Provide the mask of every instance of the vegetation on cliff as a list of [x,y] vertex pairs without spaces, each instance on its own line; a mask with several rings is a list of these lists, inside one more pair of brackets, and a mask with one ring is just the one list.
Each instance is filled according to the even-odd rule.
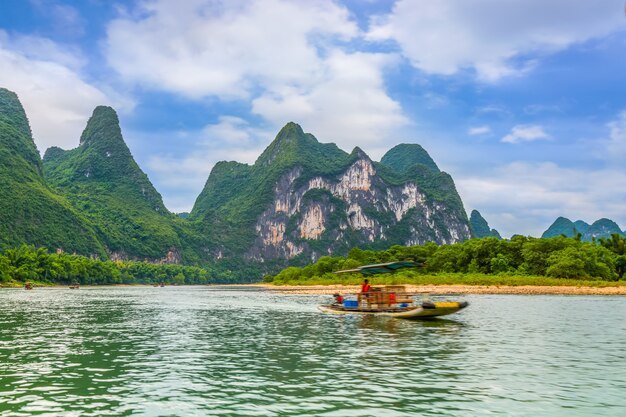
[[393,170],[400,173],[404,173],[416,164],[420,164],[435,172],[440,172],[439,168],[427,152],[418,144],[399,144],[388,151],[381,159],[381,164],[388,166]]
[[470,228],[472,232],[472,236],[476,238],[480,238],[492,236],[501,239],[501,237],[498,231],[490,228],[487,222],[477,210],[472,210],[470,217]]
[[32,137],[27,117],[16,95],[8,90],[0,88],[0,249],[27,243],[89,254],[104,255],[105,251],[98,239],[92,225],[70,205],[68,201],[49,188],[42,175],[42,163]]
[[[257,224],[261,215],[273,206],[276,190],[281,179],[293,174],[293,182],[288,185],[290,191],[305,189],[310,179],[319,178],[333,185],[358,160],[366,160],[375,168],[376,184],[384,184],[381,189],[387,186],[402,186],[408,183],[416,184],[420,192],[425,194],[428,200],[444,207],[464,225],[468,222],[461,200],[450,176],[440,171],[425,150],[418,145],[400,145],[389,152],[381,163],[372,162],[361,149],[356,148],[349,154],[332,144],[321,144],[313,135],[306,133],[296,123],[288,123],[252,166],[235,162],[221,162],[215,165],[203,190],[196,202],[190,216],[200,227],[210,252],[224,258],[225,264],[232,258],[236,264],[243,254],[250,259],[261,256],[263,249],[259,248]],[[348,215],[346,203],[324,189],[310,189],[302,196],[303,210],[286,214],[289,218],[284,221],[284,235],[295,245],[305,249],[291,260],[291,264],[302,264],[311,259],[312,252],[345,254],[351,246],[367,244],[374,249],[408,241],[412,229],[426,227],[424,234],[431,233],[434,241],[449,230],[439,217],[440,210],[433,214],[434,227],[418,224],[410,220],[412,212],[407,213],[399,222],[392,213],[380,209],[381,202],[360,202],[364,214],[370,219],[379,222],[385,231],[370,239],[358,230],[343,227],[340,237],[336,232],[340,230],[339,223],[341,215],[345,223]],[[305,213],[303,209],[318,204],[322,207],[333,207],[325,215],[325,231],[314,240],[297,233],[297,227]],[[261,267],[268,272],[288,263],[286,256],[263,259]]]
[[166,209],[159,194],[155,189],[144,172],[137,165],[123,139],[115,111],[109,107],[100,106],[95,109],[81,137],[79,146],[72,150],[64,151],[58,148],[50,148],[44,156],[44,171],[46,180],[58,192],[66,197],[76,209],[94,225],[98,236],[109,252],[114,253],[123,258],[145,258],[157,260],[164,257],[170,250],[180,253],[181,242],[173,222],[179,219]]

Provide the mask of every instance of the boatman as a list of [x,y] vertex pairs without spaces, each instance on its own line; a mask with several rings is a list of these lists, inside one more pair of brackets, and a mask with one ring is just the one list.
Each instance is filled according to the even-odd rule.
[[365,300],[367,302],[367,306],[370,307],[371,301],[369,298],[369,293],[371,289],[368,279],[364,279],[364,280],[361,287],[361,292],[358,296],[358,301],[360,306]]

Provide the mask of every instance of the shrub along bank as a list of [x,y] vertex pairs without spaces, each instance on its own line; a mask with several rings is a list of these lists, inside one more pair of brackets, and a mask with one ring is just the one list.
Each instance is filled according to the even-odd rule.
[[4,284],[15,285],[29,281],[47,284],[58,284],[79,283],[85,285],[114,284],[151,284],[155,283],[182,284],[232,283],[236,281],[226,272],[217,273],[211,269],[194,266],[188,266],[168,264],[159,264],[131,261],[115,261],[95,259],[88,257],[63,253],[50,253],[44,248],[24,245],[18,248],[6,249],[0,256],[0,283]]
[[596,242],[583,242],[578,238],[557,237],[544,239],[521,236],[515,236],[508,240],[501,240],[491,237],[469,240],[462,243],[440,246],[433,243],[417,246],[395,246],[383,251],[364,250],[357,248],[352,249],[346,257],[322,257],[315,263],[302,268],[290,267],[273,276],[267,276],[264,281],[279,284],[356,284],[362,279],[358,274],[336,275],[334,271],[353,268],[363,265],[411,259],[423,263],[423,268],[399,271],[395,273],[374,278],[378,284],[456,284],[479,285],[580,285],[582,279],[585,285],[605,285],[609,282],[623,279],[626,268],[626,237],[615,235],[610,239],[601,239]]

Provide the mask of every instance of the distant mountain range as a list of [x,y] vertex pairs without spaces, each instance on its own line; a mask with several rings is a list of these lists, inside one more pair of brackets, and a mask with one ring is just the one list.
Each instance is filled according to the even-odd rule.
[[27,118],[16,94],[0,88],[0,212],[0,249],[25,243],[76,253],[110,258],[223,265],[224,269],[272,272],[289,264],[304,264],[325,255],[346,254],[351,247],[382,248],[395,244],[412,245],[428,242],[447,243],[461,242],[483,232],[486,222],[475,222],[473,232],[452,178],[441,170],[423,148],[416,144],[401,144],[392,149],[378,162],[373,161],[358,147],[348,154],[333,144],[323,144],[295,123],[288,123],[253,165],[222,161],[215,165],[191,212],[181,216],[170,213],[164,205],[161,196],[135,161],[123,138],[116,112],[108,107],[97,107],[88,121],[77,148],[66,150],[54,147],[47,150],[42,161],[34,143]]
[[[171,214],[164,205],[161,196],[135,161],[123,138],[116,112],[110,107],[97,107],[88,121],[77,148],[68,151],[55,147],[47,150],[42,161],[35,145],[24,109],[15,93],[0,89],[0,249],[25,243],[81,254],[117,259],[135,259],[156,262],[221,265],[225,269],[243,273],[272,272],[289,264],[307,263],[325,255],[344,255],[353,247],[380,249],[396,244],[413,245],[429,242],[456,243],[475,237],[501,237],[475,209],[468,218],[451,176],[442,171],[423,148],[416,144],[400,144],[388,151],[379,162],[372,161],[359,147],[348,153],[331,144],[323,144],[295,123],[288,123],[252,166],[235,162],[220,162],[215,165],[191,213]],[[624,233],[615,222],[602,218],[591,224],[559,217],[541,236],[580,236],[586,240]]]
[[583,241],[591,241],[598,238],[608,238],[613,234],[626,235],[615,222],[609,219],[603,218],[596,221],[590,225],[582,220],[578,220],[573,222],[569,219],[562,217],[558,217],[555,221],[541,236],[545,238],[563,235],[570,237],[576,237],[579,233]]

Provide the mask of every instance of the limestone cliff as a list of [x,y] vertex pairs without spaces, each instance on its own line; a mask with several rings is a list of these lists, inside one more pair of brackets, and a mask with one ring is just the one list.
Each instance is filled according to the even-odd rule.
[[[325,255],[345,254],[351,247],[386,247],[394,244],[413,245],[431,241],[439,243],[454,243],[469,239],[471,235],[468,220],[451,178],[447,174],[418,163],[408,166],[405,162],[402,173],[385,164],[374,162],[358,147],[349,155],[333,145],[321,144],[311,135],[304,133],[298,124],[289,123],[253,166],[231,163],[217,164],[192,212],[192,218],[208,224],[213,220],[217,227],[213,229],[215,246],[209,249],[214,255],[227,256],[239,250],[245,259],[262,263],[269,262],[284,264],[293,259],[307,262]],[[241,217],[249,220],[248,227],[254,232],[246,234]]]

